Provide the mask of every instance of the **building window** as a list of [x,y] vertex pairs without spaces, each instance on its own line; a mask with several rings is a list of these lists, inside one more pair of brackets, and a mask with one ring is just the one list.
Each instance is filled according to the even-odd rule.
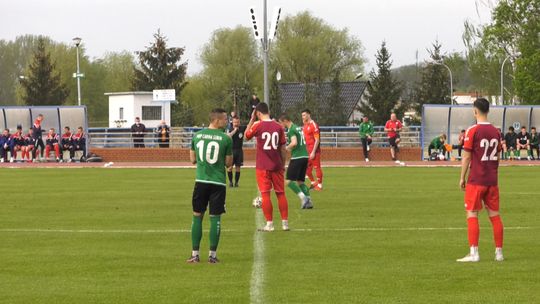
[[161,116],[162,108],[161,106],[142,106],[142,120],[146,121],[151,120],[161,120]]
[[122,107],[120,108],[119,109],[119,120],[123,120],[124,118],[124,108]]

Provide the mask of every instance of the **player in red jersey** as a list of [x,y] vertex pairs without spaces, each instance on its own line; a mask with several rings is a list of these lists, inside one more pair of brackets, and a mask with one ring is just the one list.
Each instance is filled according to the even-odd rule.
[[[306,144],[307,151],[309,155],[308,168],[307,166],[306,176],[310,179],[313,189],[318,191],[322,190],[323,174],[321,166],[320,132],[318,124],[313,120],[311,118],[311,113],[309,109],[302,110],[303,130],[304,136]],[[317,179],[315,180],[312,172],[315,168]]]
[[251,119],[246,128],[245,138],[249,140],[255,136],[257,149],[256,158],[256,175],[258,187],[262,198],[262,209],[267,222],[261,231],[273,231],[273,208],[270,193],[273,189],[277,197],[279,209],[281,216],[283,230],[288,231],[288,204],[284,189],[284,166],[287,155],[286,146],[286,139],[283,127],[275,121],[271,120],[268,105],[261,102],[255,108],[252,114]]
[[[480,258],[478,248],[479,233],[478,212],[485,206],[492,224],[495,244],[495,261],[504,261],[502,250],[503,242],[503,225],[499,213],[499,199],[498,176],[499,154],[501,150],[501,134],[495,127],[488,122],[487,115],[489,111],[489,102],[483,98],[474,101],[474,113],[477,123],[466,131],[464,142],[460,181],[460,187],[465,193],[465,208],[467,213],[468,231],[468,238],[471,252],[463,258],[456,261],[461,262],[478,262]],[[464,181],[470,168],[467,182]]]
[[396,114],[392,112],[390,119],[386,122],[384,130],[387,134],[390,147],[391,156],[393,161],[400,165],[400,162],[397,157],[397,153],[400,151],[398,146],[400,142],[400,137],[399,132],[401,132],[403,126],[401,122],[397,118]]
[[32,162],[32,158],[35,142],[35,140],[33,134],[33,128],[29,128],[29,132],[28,133],[25,137],[25,145],[23,148],[23,155],[22,157],[24,162],[25,157],[26,155],[27,161],[28,162]]
[[56,133],[54,127],[49,130],[48,136],[46,137],[45,158],[48,160],[51,149],[53,149],[55,153],[56,161],[56,162],[60,162],[60,138],[58,134]]

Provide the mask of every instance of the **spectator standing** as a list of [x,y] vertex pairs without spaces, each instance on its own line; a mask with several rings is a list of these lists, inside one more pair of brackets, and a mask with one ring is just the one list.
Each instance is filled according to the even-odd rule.
[[359,134],[361,141],[362,144],[364,157],[366,162],[369,162],[369,157],[370,145],[372,142],[372,136],[374,132],[373,124],[369,121],[369,117],[365,116],[362,122],[359,126]]
[[[243,147],[244,135],[246,130],[246,126],[241,126],[240,117],[234,116],[232,122],[232,127],[228,130],[228,134],[232,139],[232,146],[233,164],[235,168],[235,178],[234,187],[238,187],[241,172],[241,168],[243,165],[243,157],[244,159],[243,151]],[[233,168],[232,166],[228,168],[228,174],[229,186],[233,188]]]
[[43,159],[43,155],[45,147],[42,137],[43,135],[43,131],[41,127],[41,124],[44,119],[44,118],[43,114],[39,114],[36,118],[32,127],[33,131],[34,145],[35,149],[33,151],[33,159],[36,159],[36,154],[39,149],[40,153],[40,158]]
[[137,117],[135,119],[135,123],[131,126],[131,130],[134,146],[136,148],[143,148],[145,147],[144,142],[144,133],[146,129],[144,124],[140,123],[140,119],[141,118]]
[[252,113],[255,110],[256,106],[260,103],[260,99],[256,96],[258,95],[253,94],[251,99],[250,100],[250,108],[248,109],[248,113]]
[[391,156],[393,161],[398,164],[400,164],[397,155],[399,152],[400,135],[399,134],[401,131],[403,126],[401,122],[397,118],[396,114],[392,112],[390,119],[386,122],[384,131],[387,132],[388,139],[390,147]]
[[530,139],[530,144],[531,156],[533,160],[534,158],[534,152],[536,149],[536,155],[537,155],[536,159],[539,160],[540,160],[539,146],[539,138],[535,127],[533,127],[531,128]]
[[169,148],[170,138],[170,127],[166,124],[165,120],[162,120],[159,125],[156,129],[155,133],[157,134],[159,148]]

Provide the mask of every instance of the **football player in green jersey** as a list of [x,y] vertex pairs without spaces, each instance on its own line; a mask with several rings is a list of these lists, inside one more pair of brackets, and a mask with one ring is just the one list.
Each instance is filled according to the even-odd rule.
[[280,124],[287,129],[287,143],[286,150],[291,152],[291,156],[286,175],[286,185],[300,198],[302,209],[311,209],[313,206],[308,187],[304,184],[309,157],[303,135],[302,128],[295,125],[291,120],[287,114],[282,114],[279,118]]
[[209,263],[218,263],[219,261],[216,256],[216,252],[219,242],[221,226],[221,214],[225,213],[226,183],[226,167],[231,167],[232,163],[232,139],[223,131],[228,124],[226,111],[222,109],[213,109],[210,114],[210,123],[208,128],[195,133],[192,140],[190,154],[190,159],[192,163],[197,165],[196,174],[196,180],[192,196],[193,216],[191,233],[192,239],[192,252],[191,257],[186,261],[189,263],[196,263],[200,262],[199,253],[199,249],[202,236],[202,221],[206,210],[209,205],[210,229],[209,238],[210,244]]

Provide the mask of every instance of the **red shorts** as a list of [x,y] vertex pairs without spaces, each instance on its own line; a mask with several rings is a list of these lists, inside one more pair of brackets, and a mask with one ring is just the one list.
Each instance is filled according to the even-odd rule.
[[256,172],[256,177],[259,190],[261,193],[270,192],[273,188],[276,193],[284,193],[284,170],[272,171],[263,170],[257,169]]
[[315,154],[315,155],[314,159],[309,159],[308,164],[308,168],[321,168],[321,152],[319,151],[318,150]]
[[489,209],[493,211],[499,211],[499,190],[498,186],[489,186],[475,185],[467,184],[465,194],[465,209],[468,211],[478,211],[483,208],[483,204]]

